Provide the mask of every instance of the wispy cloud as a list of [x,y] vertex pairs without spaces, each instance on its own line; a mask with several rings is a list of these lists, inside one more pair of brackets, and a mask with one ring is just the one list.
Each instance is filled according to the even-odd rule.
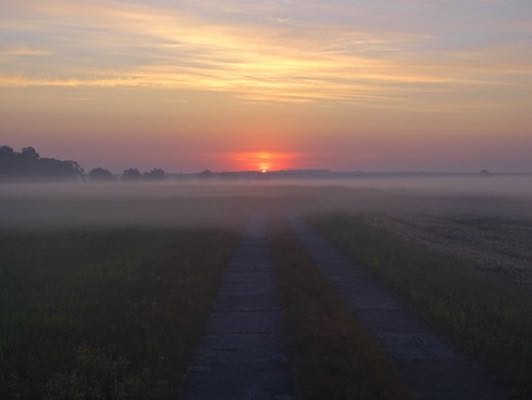
[[0,57],[37,57],[53,55],[51,51],[22,46],[14,47],[0,48]]
[[[0,70],[0,85],[14,87],[46,86],[55,87],[149,87],[222,92],[247,100],[304,102],[320,100],[355,101],[393,105],[421,92],[454,91],[459,93],[462,88],[499,85],[515,85],[514,76],[530,76],[531,58],[498,47],[465,53],[454,50],[428,51],[431,34],[373,28],[356,29],[343,21],[340,11],[354,12],[351,6],[317,2],[308,5],[326,13],[336,13],[338,20],[290,18],[285,2],[245,2],[235,1],[183,3],[181,7],[146,6],[139,3],[70,1],[30,2],[11,3],[13,16],[20,19],[0,22],[0,30],[19,32],[22,26],[27,34],[42,34],[53,51],[56,61],[16,73],[16,59],[8,72]],[[11,52],[13,56],[48,55],[53,53],[20,48]],[[497,58],[505,52],[512,54],[513,60]],[[24,24],[24,14],[33,24]],[[210,12],[199,13],[201,7]]]

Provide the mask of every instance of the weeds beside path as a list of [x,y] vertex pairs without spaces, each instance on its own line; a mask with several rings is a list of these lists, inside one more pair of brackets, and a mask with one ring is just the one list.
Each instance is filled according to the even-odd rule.
[[532,304],[530,295],[512,285],[497,281],[472,268],[466,260],[413,243],[404,241],[389,231],[372,226],[362,218],[345,215],[314,218],[308,221],[333,244],[410,302],[440,332],[446,335],[457,345],[512,383],[515,398],[530,398],[532,394]]
[[75,398],[122,399],[175,399],[186,366],[207,320],[224,270],[236,244],[237,234],[213,229],[97,229],[83,230],[0,233],[0,398],[27,399],[71,399]]
[[298,399],[407,399],[406,390],[399,381],[393,367],[385,355],[359,325],[351,312],[332,286],[314,265],[307,254],[296,241],[294,236],[285,225],[276,224],[271,227],[270,236],[274,265],[282,301],[283,317],[288,349],[294,372]]

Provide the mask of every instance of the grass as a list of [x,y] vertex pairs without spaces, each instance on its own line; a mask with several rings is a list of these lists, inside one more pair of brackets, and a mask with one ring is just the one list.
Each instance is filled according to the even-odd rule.
[[225,267],[236,243],[235,233],[211,229],[171,229],[130,228],[27,232],[0,232],[0,398],[19,399],[176,399],[187,363],[203,330]]
[[502,379],[509,382],[516,397],[532,398],[532,297],[523,290],[484,274],[462,258],[434,250],[422,245],[402,240],[390,231],[372,226],[361,217],[340,215],[336,216],[311,218],[309,222],[342,251],[412,303],[433,326],[453,340],[455,344],[471,355],[482,361]]
[[405,388],[399,383],[395,371],[385,356],[359,325],[347,306],[296,241],[294,236],[285,226],[275,225],[271,230],[270,237],[275,271],[280,292],[283,311],[283,323],[288,341],[287,346],[294,373],[298,399],[306,400],[317,399],[408,399]]

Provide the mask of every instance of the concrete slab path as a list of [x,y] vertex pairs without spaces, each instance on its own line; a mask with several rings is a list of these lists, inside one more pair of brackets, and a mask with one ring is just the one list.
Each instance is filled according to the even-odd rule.
[[183,395],[184,400],[237,400],[241,399],[270,400],[288,400],[293,398],[293,389],[291,375],[282,348],[280,328],[280,314],[270,252],[265,232],[265,220],[256,217],[250,222],[249,227],[225,275],[223,284],[213,313],[210,318],[206,334],[200,343],[199,348],[185,379]]
[[492,382],[482,368],[453,349],[441,338],[420,321],[412,310],[405,306],[398,297],[393,295],[379,282],[374,279],[364,270],[349,260],[317,234],[300,219],[292,219],[291,223],[301,243],[321,270],[333,283],[355,313],[357,317],[370,334],[377,338],[383,348],[395,361],[406,383],[411,389],[414,399],[478,399],[489,400],[506,398],[504,390]]

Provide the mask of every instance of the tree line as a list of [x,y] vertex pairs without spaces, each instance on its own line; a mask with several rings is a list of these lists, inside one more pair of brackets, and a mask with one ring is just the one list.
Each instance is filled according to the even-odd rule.
[[7,179],[26,179],[30,178],[37,179],[78,179],[83,177],[84,171],[77,162],[69,160],[59,160],[51,158],[41,157],[33,147],[24,147],[19,153],[8,146],[0,146],[0,177]]
[[0,180],[53,180],[84,181],[88,180],[98,182],[106,182],[119,180],[132,182],[133,181],[160,181],[166,179],[166,172],[158,167],[143,173],[135,168],[131,168],[124,170],[122,174],[117,176],[113,175],[109,170],[100,167],[92,169],[87,175],[84,170],[76,161],[68,160],[58,160],[53,158],[41,157],[39,153],[32,147],[23,147],[19,153],[9,146],[0,146]]
[[146,181],[161,181],[166,179],[166,174],[163,169],[157,168],[151,170],[143,173],[141,173],[139,169],[131,168],[124,170],[120,176],[116,176],[112,174],[109,170],[99,167],[91,170],[88,176],[91,181],[107,182],[112,181],[119,180],[132,182],[145,180]]

